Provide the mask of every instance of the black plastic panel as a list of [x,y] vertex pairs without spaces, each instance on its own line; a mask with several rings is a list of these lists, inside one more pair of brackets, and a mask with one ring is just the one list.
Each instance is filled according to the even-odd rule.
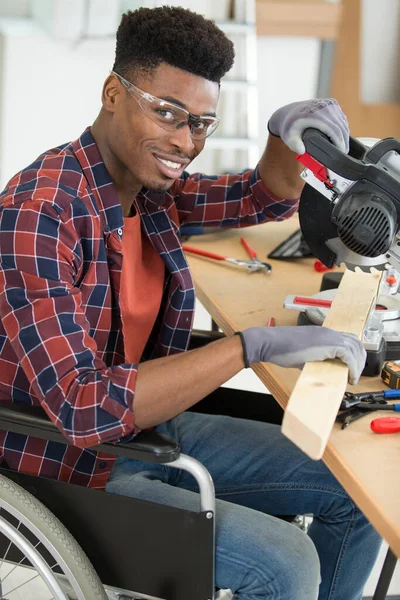
[[214,560],[213,553],[213,519],[207,519],[206,514],[183,510],[69,484],[0,469],[0,473],[12,479],[36,497],[52,511],[68,529],[86,553],[103,583],[129,590],[171,600],[206,600],[212,597]]

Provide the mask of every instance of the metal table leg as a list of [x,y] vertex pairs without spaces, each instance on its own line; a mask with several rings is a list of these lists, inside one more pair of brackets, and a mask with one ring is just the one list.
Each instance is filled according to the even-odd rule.
[[386,556],[381,572],[374,595],[372,600],[384,600],[386,596],[397,562],[397,558],[391,550],[390,547],[387,552]]
[[219,332],[219,328],[216,322],[212,319],[211,326],[211,331]]

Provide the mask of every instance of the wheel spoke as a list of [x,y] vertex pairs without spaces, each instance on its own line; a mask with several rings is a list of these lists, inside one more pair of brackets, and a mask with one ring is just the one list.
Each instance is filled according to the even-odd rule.
[[[0,565],[0,570],[6,558],[11,547],[13,543],[11,540],[8,546],[5,554],[1,560]],[[21,523],[22,522],[18,522],[18,525],[16,529],[19,530]],[[1,512],[2,509],[0,509],[0,514]]]
[[[14,564],[14,566],[7,574],[2,580],[3,583],[8,577],[17,567],[21,566],[21,564],[26,558],[26,556],[23,556],[19,562]],[[33,547],[36,549],[40,544],[42,542],[38,541]],[[12,541],[11,544],[12,546]]]
[[[10,600],[30,589],[35,597],[40,593],[50,600],[66,600],[72,596],[81,600],[90,599],[102,600],[107,598],[101,582],[85,554],[69,533],[51,512],[32,495],[7,477],[0,476],[0,573],[4,575],[4,579],[0,574],[0,600]],[[68,593],[64,585],[67,584]],[[47,587],[46,594],[43,587]]]
[[36,574],[36,575],[29,579],[21,583],[17,586],[10,590],[7,590],[7,595],[11,594],[12,593],[23,586],[40,577],[39,573]]

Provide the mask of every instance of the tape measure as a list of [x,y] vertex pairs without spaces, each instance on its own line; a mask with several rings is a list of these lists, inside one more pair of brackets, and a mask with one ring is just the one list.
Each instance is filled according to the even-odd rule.
[[385,363],[382,369],[381,376],[384,383],[388,386],[393,389],[400,389],[400,360],[396,361],[389,361]]

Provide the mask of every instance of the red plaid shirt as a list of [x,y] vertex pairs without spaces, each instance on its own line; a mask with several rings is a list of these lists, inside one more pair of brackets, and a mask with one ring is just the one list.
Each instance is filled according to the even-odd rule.
[[[104,488],[114,460],[111,456],[90,450],[90,446],[111,440],[128,439],[137,433],[134,423],[134,396],[137,364],[125,364],[119,297],[122,260],[123,213],[113,184],[89,129],[78,140],[48,151],[12,178],[0,198],[0,401],[40,405],[73,446],[34,438],[9,432],[0,432],[0,456],[11,469],[100,489]],[[160,311],[144,352],[144,360],[185,351],[189,342],[195,299],[193,284],[178,235],[180,225],[200,226],[241,227],[289,217],[297,210],[297,202],[279,199],[268,192],[255,171],[217,177],[184,174],[166,194],[142,189],[136,200],[145,232],[165,264],[164,291]]]

